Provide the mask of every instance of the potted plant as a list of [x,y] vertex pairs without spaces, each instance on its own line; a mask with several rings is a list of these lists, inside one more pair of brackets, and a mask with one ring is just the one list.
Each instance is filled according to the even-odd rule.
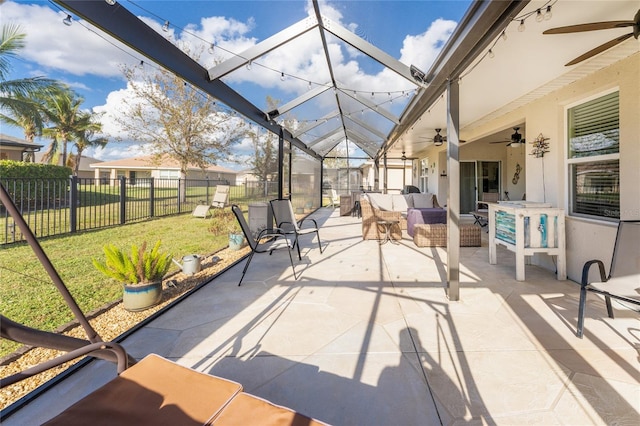
[[106,276],[117,280],[123,284],[123,307],[130,311],[141,311],[159,303],[162,298],[162,278],[167,272],[171,264],[172,255],[160,252],[161,241],[159,239],[151,250],[147,250],[147,245],[146,241],[140,246],[133,244],[130,251],[120,249],[112,244],[105,245],[103,249],[105,256],[104,262],[92,258],[95,267]]
[[229,242],[229,250],[238,250],[242,247],[244,240],[244,236],[237,219],[230,208],[217,208],[212,210],[212,221],[208,231],[212,232],[215,235],[221,235],[228,234]]

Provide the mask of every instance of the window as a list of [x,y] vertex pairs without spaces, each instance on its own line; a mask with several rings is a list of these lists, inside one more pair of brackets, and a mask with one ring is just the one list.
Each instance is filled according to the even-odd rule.
[[616,91],[568,109],[568,156],[570,195],[569,208],[571,215],[597,218],[620,219],[619,130],[619,92]]
[[428,158],[420,160],[420,188],[421,192],[429,192],[428,187],[429,160],[428,161]]

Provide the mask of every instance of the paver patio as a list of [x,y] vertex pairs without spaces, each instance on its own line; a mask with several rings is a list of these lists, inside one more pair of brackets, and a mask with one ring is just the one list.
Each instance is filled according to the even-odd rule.
[[[579,286],[573,281],[556,281],[554,274],[534,266],[526,266],[526,282],[515,281],[514,254],[500,249],[498,265],[489,265],[486,240],[481,247],[461,248],[460,302],[450,302],[446,296],[446,248],[417,248],[407,236],[397,245],[362,240],[360,219],[338,216],[338,210],[322,208],[312,216],[322,225],[320,233],[326,250],[322,255],[310,237],[302,240],[303,258],[298,264],[301,277],[295,282],[286,252],[255,256],[241,287],[237,286],[244,262],[237,265],[126,339],[123,346],[137,359],[153,352],[193,368],[240,382],[248,392],[334,425],[533,424],[640,424],[640,324],[637,313],[616,307],[616,320],[607,319],[604,301],[590,294],[584,340],[575,336]],[[99,360],[58,384],[2,424],[36,424],[45,420],[116,375],[114,366]]]

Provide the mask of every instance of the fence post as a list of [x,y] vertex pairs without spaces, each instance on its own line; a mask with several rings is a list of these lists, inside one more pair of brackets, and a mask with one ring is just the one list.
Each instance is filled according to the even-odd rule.
[[150,180],[149,190],[150,192],[150,217],[154,217],[155,215],[155,195],[154,186],[155,188],[154,181],[154,177],[151,177]]
[[177,201],[176,199],[177,205],[177,212],[180,213],[181,213],[181,197],[182,179],[180,178],[178,178],[177,184]]
[[77,231],[77,222],[78,196],[78,177],[73,174],[70,178],[70,218],[69,216],[70,224],[70,232],[73,233]]
[[208,174],[206,177],[206,204],[211,204],[210,193],[210,182]]
[[120,224],[123,225],[126,223],[126,189],[127,191],[126,182],[126,176],[120,176]]

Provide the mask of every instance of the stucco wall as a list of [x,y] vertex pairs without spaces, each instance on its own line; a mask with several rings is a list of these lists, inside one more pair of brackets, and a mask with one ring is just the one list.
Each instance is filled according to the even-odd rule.
[[[619,88],[620,98],[620,164],[621,194],[621,219],[640,219],[640,96],[640,52],[578,81],[572,83],[540,99],[470,131],[468,137],[473,138],[503,129],[522,121],[526,122],[527,154],[531,151],[530,143],[540,134],[550,138],[550,151],[542,159],[526,154],[526,192],[528,200],[549,202],[555,207],[568,208],[566,150],[566,107],[613,89]],[[617,225],[615,221],[581,219],[568,216],[566,221],[568,278],[579,282],[584,262],[594,257],[609,263]],[[533,262],[551,270],[556,267],[546,255],[534,258]]]

